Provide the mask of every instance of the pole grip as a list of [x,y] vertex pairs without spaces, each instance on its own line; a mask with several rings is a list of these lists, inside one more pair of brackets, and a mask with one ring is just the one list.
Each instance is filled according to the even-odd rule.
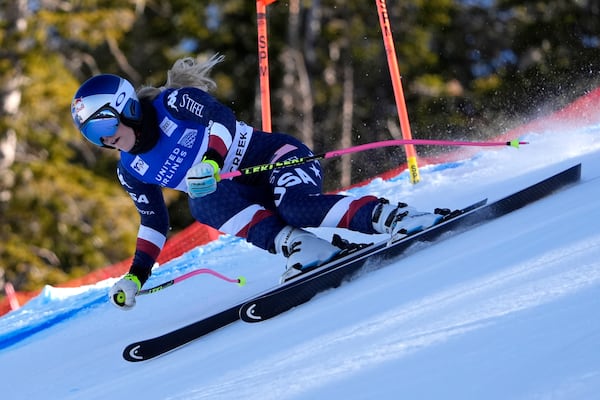
[[121,307],[123,307],[125,306],[126,296],[124,292],[125,291],[119,290],[113,296],[113,300],[115,304]]

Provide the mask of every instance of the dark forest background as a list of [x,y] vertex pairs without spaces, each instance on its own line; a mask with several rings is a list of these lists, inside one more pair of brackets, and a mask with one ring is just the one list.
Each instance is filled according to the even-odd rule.
[[[240,120],[261,127],[257,52],[256,3],[248,0],[105,0],[0,0],[0,279],[10,280],[18,290],[33,290],[44,284],[56,284],[125,259],[133,253],[139,218],[130,199],[120,187],[115,176],[116,152],[90,146],[75,129],[70,118],[70,100],[82,81],[100,72],[120,74],[137,85],[162,85],[173,62],[181,56],[209,56],[218,51],[227,57],[212,73],[219,86],[214,95],[232,108]],[[598,86],[600,65],[600,3],[591,0],[519,1],[387,0],[387,4],[414,139],[486,139],[560,107]],[[268,28],[273,129],[296,135],[319,152],[401,136],[375,1],[355,0],[279,0],[268,7]],[[405,161],[402,148],[356,154],[344,164],[341,160],[326,160],[326,190],[334,190],[385,171]],[[172,217],[172,232],[177,232],[191,223],[185,195],[169,191],[167,196]],[[418,147],[421,156],[440,149]]]

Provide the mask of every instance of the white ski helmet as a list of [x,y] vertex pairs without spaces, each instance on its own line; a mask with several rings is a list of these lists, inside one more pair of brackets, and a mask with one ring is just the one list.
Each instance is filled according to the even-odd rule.
[[141,112],[141,106],[132,84],[127,80],[113,74],[101,74],[91,78],[84,82],[74,95],[71,105],[72,118],[76,126],[87,140],[98,146],[105,147],[100,138],[112,136],[116,131],[120,122],[126,121],[126,125],[140,122],[142,117]]

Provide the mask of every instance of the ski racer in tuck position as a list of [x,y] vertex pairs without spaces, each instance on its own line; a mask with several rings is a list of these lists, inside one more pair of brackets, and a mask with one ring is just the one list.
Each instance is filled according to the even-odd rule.
[[128,273],[114,284],[109,293],[110,301],[124,311],[135,306],[135,297],[151,274],[151,270],[165,242],[169,226],[169,217],[161,189],[166,187],[186,192],[189,196],[189,208],[195,219],[222,232],[243,238],[257,247],[287,257],[287,267],[282,279],[287,279],[332,259],[340,252],[340,248],[302,228],[311,227],[337,227],[369,234],[389,234],[406,233],[431,226],[441,219],[441,215],[418,211],[404,203],[394,204],[375,196],[351,197],[343,195],[322,193],[322,170],[318,161],[220,180],[220,171],[234,171],[242,168],[311,156],[311,150],[292,136],[280,133],[266,133],[237,120],[233,112],[209,94],[217,85],[208,75],[213,67],[223,60],[223,56],[215,55],[203,63],[191,58],[178,59],[168,72],[165,87],[143,87],[136,91],[130,82],[116,75],[104,74],[93,76],[81,85],[73,97],[71,111],[74,123],[85,138],[95,145],[121,151],[116,173],[120,182],[133,200],[141,218],[133,261]]

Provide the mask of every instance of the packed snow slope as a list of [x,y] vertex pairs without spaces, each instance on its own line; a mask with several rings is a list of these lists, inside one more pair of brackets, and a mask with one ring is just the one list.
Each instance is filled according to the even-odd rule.
[[[250,325],[238,321],[163,357],[140,363],[128,363],[120,357],[124,346],[133,341],[155,336],[213,314],[278,283],[285,259],[259,250],[227,235],[157,268],[147,286],[153,286],[197,268],[211,268],[230,277],[246,276],[247,284],[242,287],[202,274],[157,293],[139,297],[135,309],[124,313],[107,302],[107,291],[114,280],[75,289],[46,288],[41,295],[21,309],[0,319],[0,375],[3,399],[237,399],[499,399],[598,399],[600,386],[600,122],[582,127],[564,127],[526,133],[527,147],[483,149],[460,161],[420,168],[422,183],[411,185],[405,172],[388,181],[377,179],[367,186],[349,191],[355,195],[371,193],[426,209],[462,206],[486,197],[493,201],[573,165],[582,163],[582,181],[513,213],[429,245],[413,248],[381,269],[365,273],[337,289],[320,294],[310,302],[263,323]],[[364,239],[360,234],[345,234],[354,241]],[[316,230],[328,238],[332,231]]]

